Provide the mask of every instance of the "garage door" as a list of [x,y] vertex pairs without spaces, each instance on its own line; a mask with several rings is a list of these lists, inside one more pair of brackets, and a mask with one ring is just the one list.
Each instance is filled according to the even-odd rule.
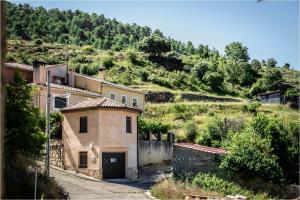
[[125,178],[125,153],[115,153],[111,152],[109,153],[102,153],[102,163],[103,175],[103,179],[123,178]]

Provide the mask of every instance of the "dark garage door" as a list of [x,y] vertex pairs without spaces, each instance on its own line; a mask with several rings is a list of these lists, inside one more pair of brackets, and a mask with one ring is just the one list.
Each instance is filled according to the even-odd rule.
[[121,178],[125,178],[125,153],[102,153],[102,163],[103,175],[103,179]]

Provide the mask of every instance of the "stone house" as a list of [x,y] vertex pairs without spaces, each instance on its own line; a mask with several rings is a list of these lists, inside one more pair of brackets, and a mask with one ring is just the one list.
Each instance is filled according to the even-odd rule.
[[[61,111],[64,116],[64,120],[62,124],[62,137],[51,141],[50,154],[51,160],[51,164],[61,167],[71,169],[98,178],[125,178],[136,179],[138,174],[137,127],[137,118],[144,109],[145,100],[144,93],[131,88],[109,82],[105,80],[105,71],[102,67],[99,70],[98,78],[91,77],[68,70],[67,66],[63,64],[55,65],[47,65],[42,62],[34,61],[32,67],[26,65],[26,72],[21,71],[29,83],[34,85],[38,88],[38,92],[33,98],[33,104],[46,111],[47,90],[46,79],[47,72],[50,71],[50,87],[51,99],[50,112]],[[14,70],[23,66],[14,64]],[[12,77],[8,82],[13,81]],[[32,76],[30,79],[30,72]]]
[[195,175],[200,172],[210,172],[219,170],[219,164],[221,160],[223,155],[226,154],[226,150],[196,144],[188,143],[175,143],[173,146],[173,172],[175,176],[186,176]]

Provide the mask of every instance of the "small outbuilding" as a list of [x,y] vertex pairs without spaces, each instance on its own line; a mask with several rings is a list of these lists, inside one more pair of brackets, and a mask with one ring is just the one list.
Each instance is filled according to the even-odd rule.
[[189,143],[175,143],[173,147],[173,172],[175,176],[185,176],[194,175],[200,172],[209,172],[218,170],[219,166],[221,160],[223,155],[227,152],[226,150],[217,148],[209,147],[201,145]]
[[279,91],[275,91],[263,93],[257,95],[258,99],[263,103],[270,104],[284,104],[285,102],[285,98],[281,91],[277,90]]

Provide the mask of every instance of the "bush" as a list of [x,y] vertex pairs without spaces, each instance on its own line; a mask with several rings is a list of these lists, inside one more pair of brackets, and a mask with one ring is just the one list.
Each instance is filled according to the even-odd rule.
[[84,46],[82,49],[84,53],[86,53],[90,54],[95,52],[94,48],[93,47],[88,45],[89,46]]
[[250,128],[243,130],[243,132],[235,134],[233,138],[229,147],[229,150],[221,164],[221,168],[225,169],[235,175],[240,174],[242,179],[248,180],[254,177],[260,177],[268,181],[270,180],[278,182],[282,177],[282,171],[281,167],[277,164],[278,157],[272,154],[272,149],[271,144],[269,140],[261,137],[258,134],[254,133],[254,130]]
[[268,197],[266,193],[254,194],[253,192],[243,188],[240,186],[232,182],[224,180],[220,178],[215,175],[203,173],[199,173],[193,180],[192,183],[193,185],[204,189],[204,190],[213,191],[227,195],[236,195],[238,194],[243,195],[251,199],[268,199]]
[[103,67],[106,67],[104,68],[109,69],[113,67],[114,65],[113,59],[111,57],[107,57],[103,59],[102,63]]
[[224,126],[223,122],[219,119],[217,118],[215,118],[211,121],[210,121],[204,131],[197,137],[197,141],[195,141],[199,144],[208,146],[219,147],[221,146],[222,140],[226,135],[227,133],[224,132]]
[[162,122],[163,121],[152,120],[148,120],[143,118],[139,118],[138,122],[138,126],[139,132],[145,139],[147,135],[150,131],[153,134],[155,134],[157,138],[157,134],[160,133],[164,134],[168,132],[169,131],[171,127],[170,124]]
[[194,143],[194,141],[196,138],[198,134],[198,128],[195,122],[191,120],[187,122],[185,126],[186,132],[186,137],[187,141]]
[[35,45],[39,46],[43,44],[43,41],[39,39],[36,39],[34,42]]
[[141,77],[141,81],[145,82],[148,81],[149,76],[149,72],[147,70],[143,70],[139,72],[139,76]]
[[243,111],[246,112],[250,112],[256,114],[257,114],[258,110],[262,104],[263,103],[259,102],[255,101],[257,102],[252,102],[248,104],[244,105],[243,106]]

